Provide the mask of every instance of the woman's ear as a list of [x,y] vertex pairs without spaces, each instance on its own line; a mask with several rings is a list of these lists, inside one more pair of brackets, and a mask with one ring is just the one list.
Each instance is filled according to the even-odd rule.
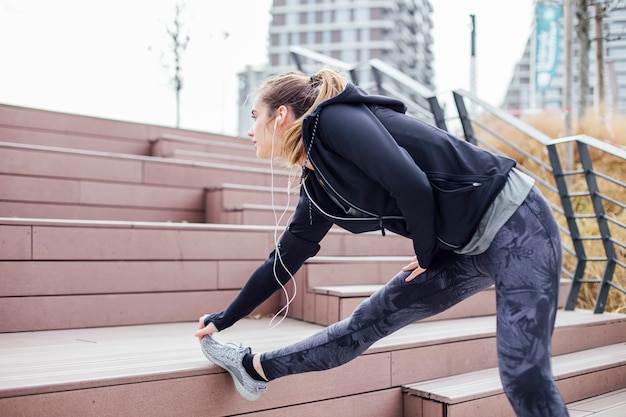
[[282,105],[278,107],[277,112],[278,113],[276,117],[276,118],[278,121],[285,120],[287,117],[289,110],[288,106]]

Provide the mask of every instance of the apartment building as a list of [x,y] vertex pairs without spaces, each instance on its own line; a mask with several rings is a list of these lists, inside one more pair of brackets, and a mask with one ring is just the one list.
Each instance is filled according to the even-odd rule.
[[[290,46],[296,45],[351,64],[363,63],[374,58],[380,59],[427,87],[434,90],[432,19],[432,7],[429,0],[274,0],[270,11],[272,18],[269,29],[268,52],[269,64],[265,74],[275,74],[296,69],[290,53]],[[373,82],[371,73],[363,71],[358,73],[359,84],[367,85]],[[305,63],[305,67],[313,73],[319,66],[316,62]],[[240,133],[248,128],[247,119],[240,119]],[[240,106],[242,114],[249,114],[249,106]],[[249,87],[248,83],[242,81],[239,88],[244,89]],[[241,73],[240,80],[250,80],[249,76]],[[242,91],[240,97],[248,96],[249,92]]]

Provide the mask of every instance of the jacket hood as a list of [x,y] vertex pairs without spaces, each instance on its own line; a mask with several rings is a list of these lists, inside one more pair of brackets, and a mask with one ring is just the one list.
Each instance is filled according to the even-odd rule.
[[407,106],[401,101],[397,99],[385,96],[377,95],[370,95],[359,87],[349,82],[343,92],[317,105],[312,114],[313,116],[326,106],[335,103],[357,103],[369,105],[376,105],[386,107],[400,113],[405,113],[407,110]]

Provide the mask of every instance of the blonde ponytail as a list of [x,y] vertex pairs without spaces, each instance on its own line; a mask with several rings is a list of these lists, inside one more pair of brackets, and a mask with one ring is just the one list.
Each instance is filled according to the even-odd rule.
[[260,86],[257,93],[259,100],[265,103],[271,113],[275,111],[282,105],[286,105],[293,112],[296,117],[295,121],[288,127],[284,135],[283,147],[282,151],[288,165],[293,166],[300,164],[305,158],[305,152],[302,140],[302,122],[304,117],[310,114],[318,104],[341,93],[345,89],[346,81],[342,73],[331,69],[323,69],[310,77],[300,72],[291,72],[271,77]]

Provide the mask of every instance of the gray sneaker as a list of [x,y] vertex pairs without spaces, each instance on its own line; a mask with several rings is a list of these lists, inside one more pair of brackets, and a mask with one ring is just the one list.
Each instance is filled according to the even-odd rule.
[[202,351],[208,360],[228,371],[233,379],[237,390],[242,397],[250,401],[254,401],[258,399],[261,393],[267,391],[267,383],[258,381],[249,376],[242,364],[243,357],[247,354],[251,352],[250,348],[245,348],[241,345],[237,346],[233,344],[224,345],[214,339],[210,336],[204,336],[201,342],[201,347]]

